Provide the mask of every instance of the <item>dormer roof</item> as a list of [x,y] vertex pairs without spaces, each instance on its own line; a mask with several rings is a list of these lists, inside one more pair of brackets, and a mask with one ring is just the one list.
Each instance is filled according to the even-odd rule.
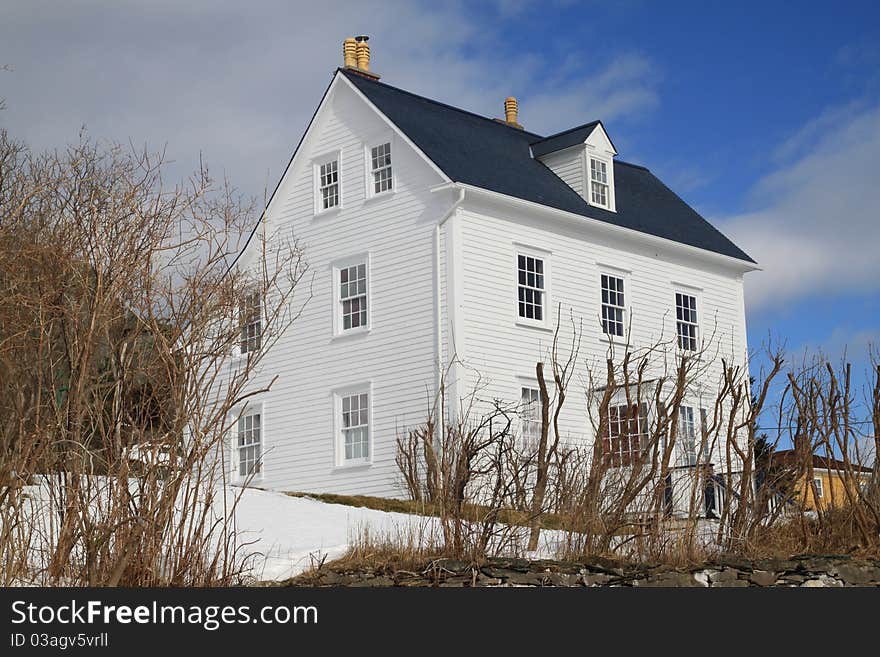
[[568,148],[585,144],[597,129],[601,130],[611,147],[613,154],[618,155],[600,120],[596,120],[537,140],[531,143],[532,152],[535,157],[539,157]]

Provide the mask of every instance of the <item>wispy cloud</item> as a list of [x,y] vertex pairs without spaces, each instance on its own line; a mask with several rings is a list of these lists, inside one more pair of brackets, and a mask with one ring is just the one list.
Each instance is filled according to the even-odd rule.
[[[582,69],[577,57],[551,62],[540,48],[508,39],[504,20],[489,20],[474,13],[469,3],[356,2],[296,3],[278,0],[250,3],[185,2],[113,3],[96,0],[70,4],[33,0],[4,8],[0,24],[1,62],[15,67],[0,80],[8,108],[0,114],[0,124],[36,148],[55,147],[73,139],[84,124],[92,135],[167,149],[182,173],[195,165],[200,152],[215,169],[222,169],[244,191],[257,194],[274,184],[341,58],[341,40],[355,32],[372,35],[373,65],[386,82],[488,115],[501,116],[504,96],[518,95],[526,128],[541,132],[555,131],[599,117],[606,120],[650,111],[658,103],[657,72],[648,58],[630,51]],[[501,2],[495,12],[510,16],[535,9],[533,2]]]
[[526,94],[526,109],[527,115],[538,131],[553,132],[595,119],[601,119],[606,122],[621,117],[649,111],[655,108],[659,102],[657,87],[660,77],[649,59],[637,53],[627,53],[616,58],[604,69],[592,75],[579,67],[563,79],[556,82],[551,81],[531,80],[528,88],[536,91]]
[[880,106],[855,104],[830,111],[811,122],[777,150],[778,168],[755,185],[750,198],[755,210],[719,221],[720,226],[755,258],[766,271],[747,276],[748,302],[753,309],[772,303],[779,304],[819,294],[858,294],[880,290],[880,258],[876,249],[880,241],[880,187],[877,175],[877,163],[880,159]]

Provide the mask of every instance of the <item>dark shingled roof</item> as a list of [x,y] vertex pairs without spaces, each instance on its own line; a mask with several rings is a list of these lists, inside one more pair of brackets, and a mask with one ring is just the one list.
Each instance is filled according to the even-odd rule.
[[[813,454],[812,457],[812,468],[831,470],[845,470],[850,469],[854,472],[865,473],[869,473],[873,472],[872,468],[851,461],[848,467],[845,461],[839,459]],[[774,451],[770,453],[770,463],[771,467],[775,465],[789,467],[796,467],[801,463],[802,458],[795,449]]]
[[538,157],[576,145],[583,144],[596,127],[601,123],[597,120],[535,141],[531,142],[532,153],[534,157]]
[[[616,213],[591,206],[548,167],[530,155],[531,143],[540,143],[543,137],[379,82],[346,70],[339,69],[353,84],[452,180],[707,250],[749,262],[755,262],[644,167],[618,161],[614,162]],[[547,139],[566,138],[567,132]]]

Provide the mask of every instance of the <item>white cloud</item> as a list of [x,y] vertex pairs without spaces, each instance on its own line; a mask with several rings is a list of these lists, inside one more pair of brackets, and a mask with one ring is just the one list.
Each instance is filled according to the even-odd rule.
[[796,358],[801,354],[813,355],[820,354],[834,364],[845,361],[852,363],[857,370],[865,370],[855,372],[857,376],[865,375],[864,380],[869,381],[873,378],[870,374],[871,368],[869,364],[871,354],[880,348],[880,325],[867,328],[854,329],[848,326],[837,326],[829,334],[819,341],[807,341],[791,351]]
[[[521,99],[521,117],[527,128],[539,132],[560,130],[596,118],[609,119],[650,110],[657,102],[657,75],[647,59],[633,52],[605,62],[591,61],[589,70],[580,68],[575,56],[564,62],[548,61],[538,45],[509,39],[507,24],[476,17],[468,3],[356,2],[312,3],[275,0],[247,3],[158,0],[150,3],[80,2],[70,4],[33,0],[4,8],[0,24],[1,64],[11,64],[15,70],[0,77],[0,96],[6,99],[7,109],[0,113],[0,124],[36,148],[55,147],[74,139],[84,124],[92,135],[168,149],[182,174],[196,165],[200,151],[216,171],[222,169],[246,192],[259,195],[265,185],[272,189],[341,58],[341,40],[355,32],[370,34],[374,67],[386,82],[487,115],[502,116],[503,97],[514,94]],[[513,15],[531,5],[515,1],[499,4],[498,11]]]
[[748,301],[751,308],[801,299],[817,294],[858,294],[880,290],[880,187],[876,164],[880,161],[880,106],[854,105],[833,110],[809,123],[776,151],[777,160],[782,162],[775,171],[759,182],[751,196],[755,211],[719,221],[720,227],[757,260],[765,271],[746,276]]

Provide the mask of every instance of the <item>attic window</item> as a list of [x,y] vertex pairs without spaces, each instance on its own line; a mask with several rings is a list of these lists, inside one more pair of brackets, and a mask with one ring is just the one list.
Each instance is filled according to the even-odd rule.
[[590,158],[591,201],[594,205],[609,208],[609,192],[607,162],[594,158]]
[[240,299],[239,310],[239,327],[240,333],[239,348],[242,355],[257,351],[261,348],[262,336],[262,300],[259,292],[249,292]]
[[371,167],[373,186],[373,194],[378,194],[392,190],[393,185],[391,153],[391,143],[389,142],[371,148]]
[[338,160],[335,159],[320,165],[320,178],[321,210],[327,210],[339,206],[339,190],[338,167]]

